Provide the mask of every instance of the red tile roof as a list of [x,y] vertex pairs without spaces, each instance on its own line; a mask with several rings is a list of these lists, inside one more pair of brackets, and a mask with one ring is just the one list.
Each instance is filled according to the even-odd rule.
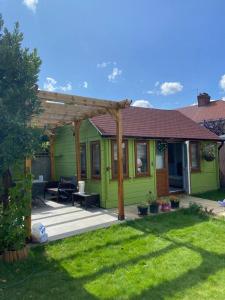
[[[205,128],[199,125],[179,112],[174,110],[167,110],[143,108],[134,107],[130,107],[122,110],[123,128],[123,135],[127,137],[156,138],[166,138],[185,139],[208,140],[218,140],[217,136]],[[96,128],[100,131],[101,135],[106,136],[116,136],[116,127],[115,123],[113,119],[110,115],[103,115],[94,117],[90,120]]]
[[196,122],[200,123],[204,121],[205,120],[217,120],[222,118],[225,119],[225,101],[221,100],[216,100],[218,101],[211,101],[209,105],[205,106],[202,106],[198,107],[198,105],[196,105],[180,108],[177,110],[179,111]]

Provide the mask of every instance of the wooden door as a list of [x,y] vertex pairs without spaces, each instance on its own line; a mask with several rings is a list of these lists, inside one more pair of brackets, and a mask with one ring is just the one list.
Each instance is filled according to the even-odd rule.
[[168,171],[168,154],[167,147],[164,151],[160,151],[157,143],[156,148],[156,172],[157,190],[157,194],[160,198],[162,196],[166,196],[169,194],[169,190]]

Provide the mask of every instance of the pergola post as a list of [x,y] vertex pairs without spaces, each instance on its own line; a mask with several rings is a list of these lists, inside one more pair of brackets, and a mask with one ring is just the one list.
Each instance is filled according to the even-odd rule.
[[50,145],[50,170],[51,180],[55,180],[55,168],[54,153],[54,135],[51,135],[49,139]]
[[117,110],[116,115],[116,123],[117,143],[117,154],[118,162],[117,160],[118,166],[118,219],[120,220],[124,220],[125,216],[124,211],[124,200],[123,181],[123,153],[122,142],[123,138],[122,131],[122,117],[121,110]]
[[108,109],[109,113],[111,114],[114,119],[116,123],[116,131],[117,151],[117,161],[118,177],[117,175],[118,181],[118,218],[119,220],[123,220],[125,219],[124,206],[124,199],[123,180],[123,147],[122,149],[123,142],[122,117],[121,110],[119,109],[114,109],[116,110]]
[[[27,232],[27,239],[30,240],[31,238],[31,201],[30,201],[29,205],[30,213],[29,215],[25,217],[25,220]],[[30,158],[26,158],[25,163],[25,173],[31,173],[32,160]],[[31,198],[30,200],[32,200],[32,190],[31,193]]]
[[81,169],[80,152],[80,130],[81,120],[76,120],[75,122],[74,120],[74,125],[75,143],[75,153],[76,165],[76,169],[77,181],[80,181],[81,179]]

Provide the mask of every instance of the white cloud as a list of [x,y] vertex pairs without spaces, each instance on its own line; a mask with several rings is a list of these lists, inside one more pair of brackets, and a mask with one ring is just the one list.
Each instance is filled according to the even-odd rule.
[[65,92],[65,91],[69,91],[72,90],[72,87],[71,83],[68,83],[64,86],[60,86],[59,89],[60,89]]
[[224,92],[225,90],[225,73],[224,75],[222,75],[219,83],[221,90],[222,88]]
[[154,94],[156,92],[153,90],[149,90],[145,93],[150,94]]
[[34,12],[35,13],[38,2],[38,0],[23,0],[23,4],[27,6],[27,8],[28,8]]
[[97,66],[97,68],[105,68],[112,63],[109,61],[110,62],[105,62],[103,61],[102,63],[98,63]]
[[46,79],[44,83],[44,90],[50,91],[54,91],[58,88],[56,86],[57,81],[53,78],[49,77],[46,77]]
[[108,80],[111,82],[115,81],[116,78],[122,74],[122,70],[116,67],[115,66],[112,70],[112,71],[108,76]]
[[139,107],[147,108],[151,108],[153,107],[148,100],[136,100],[133,104],[132,102],[132,106]]
[[70,91],[72,90],[72,86],[71,83],[67,83],[63,86],[59,86],[58,87],[57,82],[54,78],[50,77],[46,77],[46,79],[43,86],[44,90],[46,90],[52,92],[57,90],[64,91],[62,92]]
[[159,86],[160,82],[158,81],[156,81],[154,85],[155,87]]
[[182,91],[183,87],[183,85],[179,82],[165,82],[161,84],[160,89],[161,94],[165,96],[172,94],[178,93],[178,92]]
[[85,81],[83,83],[83,88],[87,89],[88,87],[88,83],[89,82]]

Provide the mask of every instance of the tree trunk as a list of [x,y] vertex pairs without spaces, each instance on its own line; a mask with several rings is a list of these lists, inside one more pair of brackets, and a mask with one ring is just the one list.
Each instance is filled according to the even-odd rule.
[[9,189],[13,186],[13,182],[11,173],[9,169],[9,167],[7,170],[3,172],[2,178],[3,190],[2,200],[3,204],[3,208],[6,208],[8,206],[9,200]]

